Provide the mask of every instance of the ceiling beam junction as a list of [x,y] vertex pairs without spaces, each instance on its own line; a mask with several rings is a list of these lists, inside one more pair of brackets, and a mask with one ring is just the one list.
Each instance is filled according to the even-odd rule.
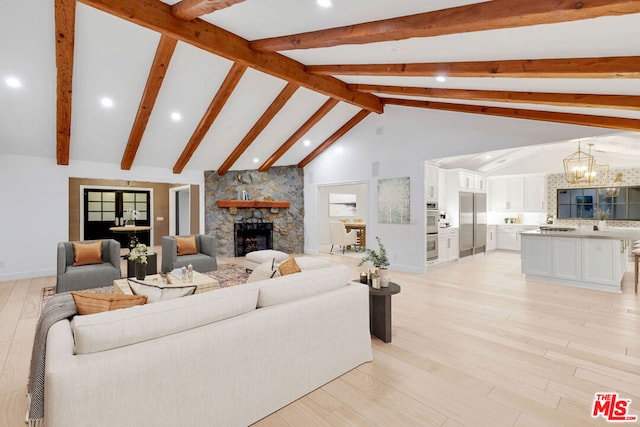
[[193,155],[235,89],[241,78],[247,69],[246,65],[234,63],[196,128],[173,168],[173,172],[177,174],[181,173]]
[[58,165],[69,165],[70,147],[72,102],[72,85],[74,54],[75,22],[76,0],[55,0],[55,23],[56,57],[57,74],[56,79],[56,159]]
[[370,114],[370,111],[365,110],[361,110],[333,134],[322,143],[301,161],[297,165],[298,168],[303,168],[338,140]]
[[348,44],[358,44],[402,40],[410,38],[427,37],[546,24],[588,19],[605,16],[616,16],[640,12],[640,3],[636,0],[601,0],[587,1],[565,0],[494,0],[388,19],[328,29],[256,40],[249,43],[252,49],[263,51],[279,51],[297,49],[322,48]]
[[640,78],[640,56],[628,57],[570,58],[511,60],[468,62],[433,63],[379,64],[358,64],[318,65],[306,66],[306,70],[311,74],[330,75],[377,76],[397,76],[430,77],[444,76],[449,77],[499,77],[522,78]]
[[162,35],[160,39],[145,87],[126,147],[121,162],[121,169],[126,170],[130,170],[136,155],[159,92],[177,43],[175,39]]
[[234,5],[235,4],[243,2],[245,0],[183,0],[171,6],[171,11],[172,15],[179,19],[186,21],[189,21],[199,17]]
[[289,82],[245,136],[242,140],[220,167],[217,172],[220,176],[224,175],[228,171],[244,152],[255,140],[298,89],[299,87],[296,83]]
[[262,72],[359,107],[381,114],[384,106],[376,96],[351,90],[346,83],[329,76],[320,76],[307,73],[303,64],[278,53],[253,51],[249,46],[249,41],[221,28],[208,23],[200,19],[189,21],[180,20],[172,15],[170,6],[159,0],[79,0],[80,2],[117,17],[171,37],[232,61],[248,66]]
[[369,93],[379,93],[397,95],[468,100],[551,105],[579,107],[640,110],[640,96],[626,95],[610,95],[588,94],[505,91],[430,88],[380,85],[355,84],[350,86],[357,90]]
[[450,111],[455,112],[488,115],[520,119],[524,119],[567,124],[633,131],[640,131],[640,120],[627,118],[579,114],[569,113],[495,107],[449,103],[415,100],[391,98],[381,98],[386,105],[393,105]]
[[275,153],[270,156],[260,167],[258,170],[262,172],[266,171],[296,143],[301,138],[323,118],[330,111],[338,104],[338,100],[330,98],[301,126],[277,149]]

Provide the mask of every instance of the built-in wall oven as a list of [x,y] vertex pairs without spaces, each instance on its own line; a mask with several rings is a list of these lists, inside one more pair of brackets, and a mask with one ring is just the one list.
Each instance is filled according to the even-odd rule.
[[438,259],[438,226],[439,214],[437,202],[426,202],[426,257],[427,261]]

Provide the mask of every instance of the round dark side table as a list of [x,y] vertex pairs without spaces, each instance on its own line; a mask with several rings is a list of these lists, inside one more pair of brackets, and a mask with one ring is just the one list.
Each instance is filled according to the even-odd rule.
[[391,296],[400,293],[401,288],[397,283],[389,282],[389,286],[385,288],[375,289],[368,285],[369,293],[370,333],[379,338],[386,343],[391,342],[392,336],[392,311]]

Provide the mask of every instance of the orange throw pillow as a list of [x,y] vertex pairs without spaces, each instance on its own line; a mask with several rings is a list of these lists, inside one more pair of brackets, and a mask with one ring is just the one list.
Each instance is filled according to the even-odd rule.
[[72,242],[74,255],[74,261],[73,266],[78,266],[103,263],[102,256],[102,240],[98,240],[94,242]]
[[108,311],[140,305],[144,305],[147,301],[147,295],[131,295],[109,294],[86,292],[71,292],[79,314],[85,315]]
[[292,257],[280,264],[278,268],[280,273],[280,275],[284,276],[290,274],[301,272],[301,270],[294,258]]
[[192,254],[197,254],[196,235],[192,235],[188,236],[174,236],[177,243],[177,256]]

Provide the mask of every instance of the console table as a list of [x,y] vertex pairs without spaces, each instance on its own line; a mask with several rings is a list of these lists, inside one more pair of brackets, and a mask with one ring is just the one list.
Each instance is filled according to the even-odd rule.
[[401,287],[394,282],[390,282],[388,287],[384,288],[376,289],[369,286],[369,301],[370,323],[370,332],[375,336],[379,338],[386,343],[391,342],[392,336],[392,313],[391,296],[400,293]]

